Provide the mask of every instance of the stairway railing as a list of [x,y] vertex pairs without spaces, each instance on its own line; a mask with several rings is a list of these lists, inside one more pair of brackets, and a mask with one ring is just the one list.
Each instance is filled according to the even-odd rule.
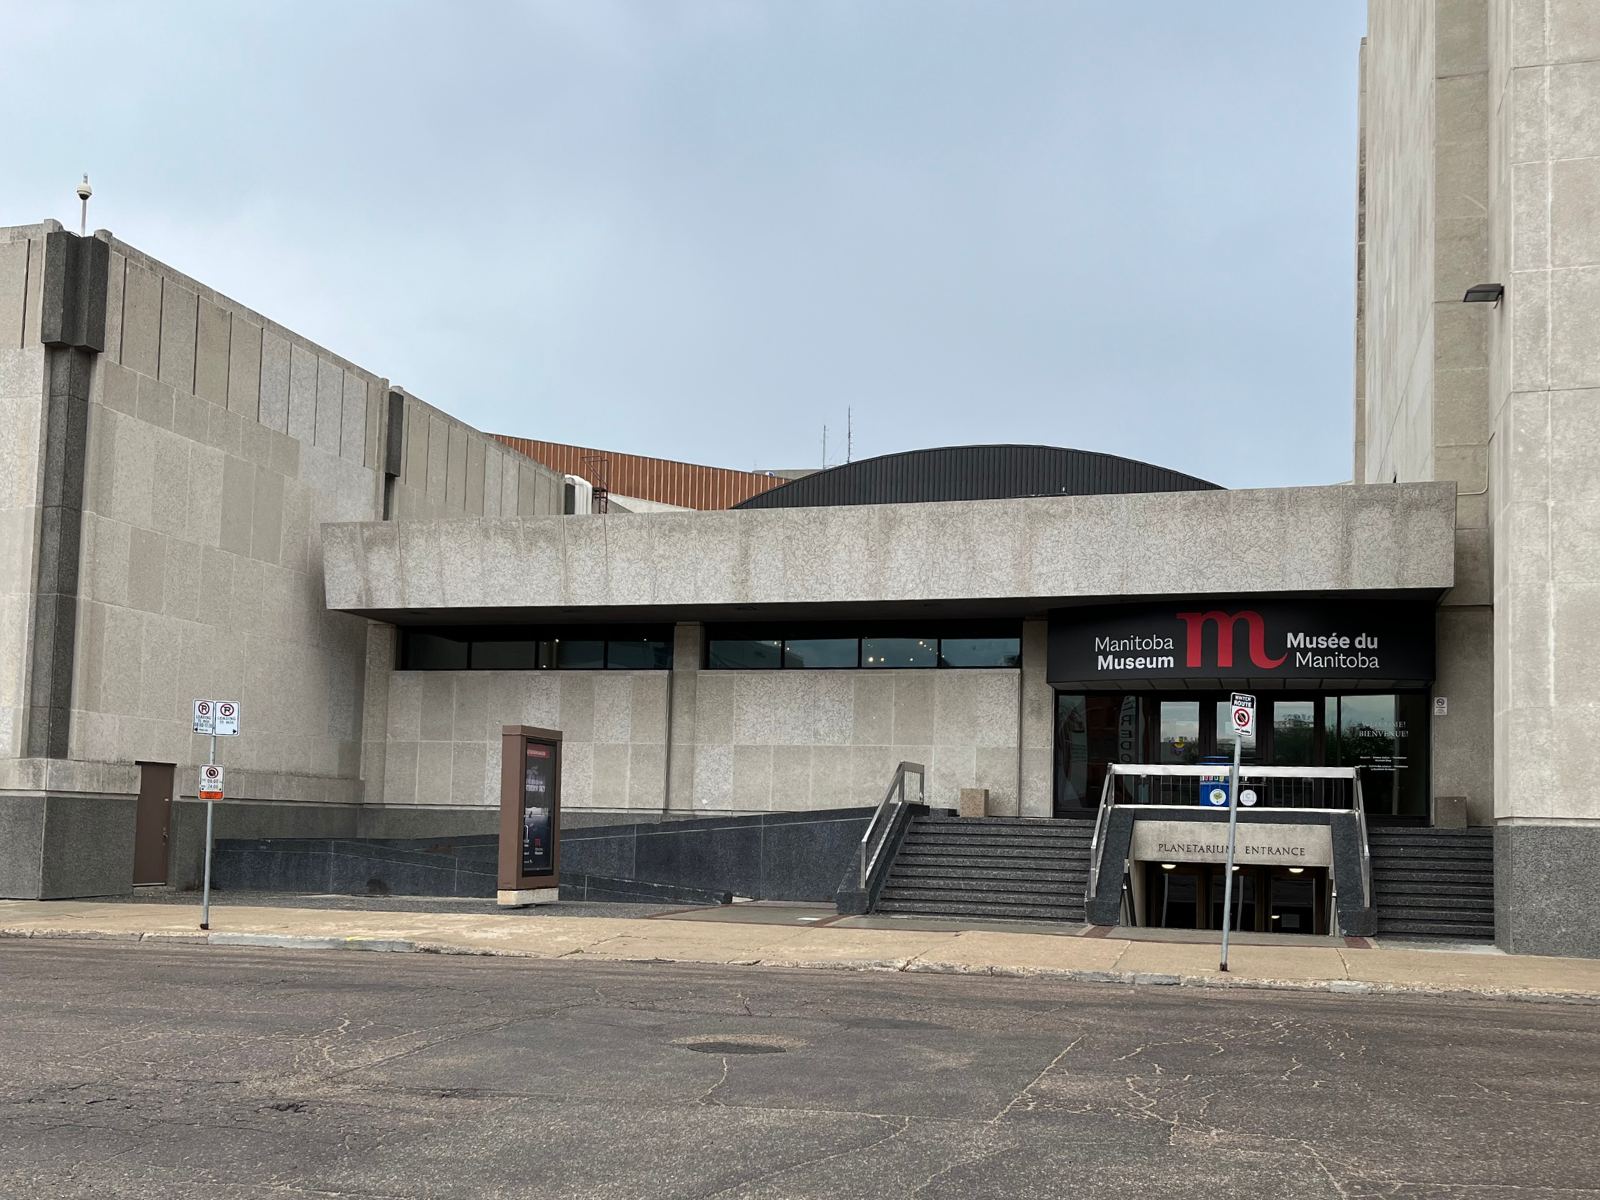
[[[873,884],[884,848],[890,840],[890,834],[898,823],[895,819],[903,812],[908,803],[920,804],[924,802],[925,788],[925,766],[903,760],[898,766],[883,799],[875,811],[861,840],[859,848],[859,886],[870,896],[874,893]],[[916,800],[907,800],[907,775],[916,775]]]
[[[1253,811],[1265,811],[1311,807],[1338,810],[1353,810],[1356,814],[1360,850],[1364,909],[1372,906],[1371,858],[1359,769],[1354,767],[1296,767],[1240,765],[1239,780],[1256,780],[1266,785],[1268,802]],[[1092,841],[1085,904],[1089,909],[1097,894],[1111,812],[1117,806],[1117,778],[1150,777],[1155,781],[1155,800],[1135,798],[1125,802],[1133,806],[1161,807],[1165,806],[1196,807],[1199,779],[1227,771],[1226,766],[1178,764],[1108,764]],[[1350,789],[1347,800],[1336,793],[1317,790],[1273,804],[1274,792],[1302,782],[1315,789],[1326,783],[1329,787],[1336,781],[1347,781]],[[1176,790],[1189,779],[1196,783],[1195,800]]]

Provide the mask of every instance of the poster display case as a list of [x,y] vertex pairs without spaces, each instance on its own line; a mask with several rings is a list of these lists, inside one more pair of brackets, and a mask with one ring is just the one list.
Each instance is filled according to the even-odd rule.
[[511,907],[553,902],[558,898],[562,732],[523,726],[503,726],[502,751],[498,896],[501,905]]

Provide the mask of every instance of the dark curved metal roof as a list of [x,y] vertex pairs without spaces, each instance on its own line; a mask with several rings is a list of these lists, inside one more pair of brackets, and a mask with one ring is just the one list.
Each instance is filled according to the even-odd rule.
[[857,461],[804,476],[733,505],[734,509],[751,509],[999,499],[1061,495],[1090,495],[1219,489],[1219,485],[1183,473],[1116,456],[1073,449],[1032,445],[976,445],[908,451]]

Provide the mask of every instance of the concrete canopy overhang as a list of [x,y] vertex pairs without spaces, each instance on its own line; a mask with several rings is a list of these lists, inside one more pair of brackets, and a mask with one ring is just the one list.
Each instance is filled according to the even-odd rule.
[[404,625],[780,619],[882,619],[1029,616],[1072,604],[1212,593],[1439,597],[1454,584],[1455,483],[1157,493],[796,509],[341,523],[323,525],[326,607]]

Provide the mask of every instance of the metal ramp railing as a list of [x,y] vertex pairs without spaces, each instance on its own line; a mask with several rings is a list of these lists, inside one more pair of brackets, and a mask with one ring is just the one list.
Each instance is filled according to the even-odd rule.
[[[1245,781],[1257,783],[1265,794],[1247,811],[1280,811],[1302,809],[1355,811],[1361,862],[1362,908],[1373,905],[1371,854],[1358,767],[1295,767],[1240,765],[1241,792]],[[1196,808],[1200,806],[1200,780],[1226,775],[1232,765],[1108,764],[1090,847],[1090,863],[1085,896],[1086,906],[1097,896],[1110,814],[1117,805]]]

